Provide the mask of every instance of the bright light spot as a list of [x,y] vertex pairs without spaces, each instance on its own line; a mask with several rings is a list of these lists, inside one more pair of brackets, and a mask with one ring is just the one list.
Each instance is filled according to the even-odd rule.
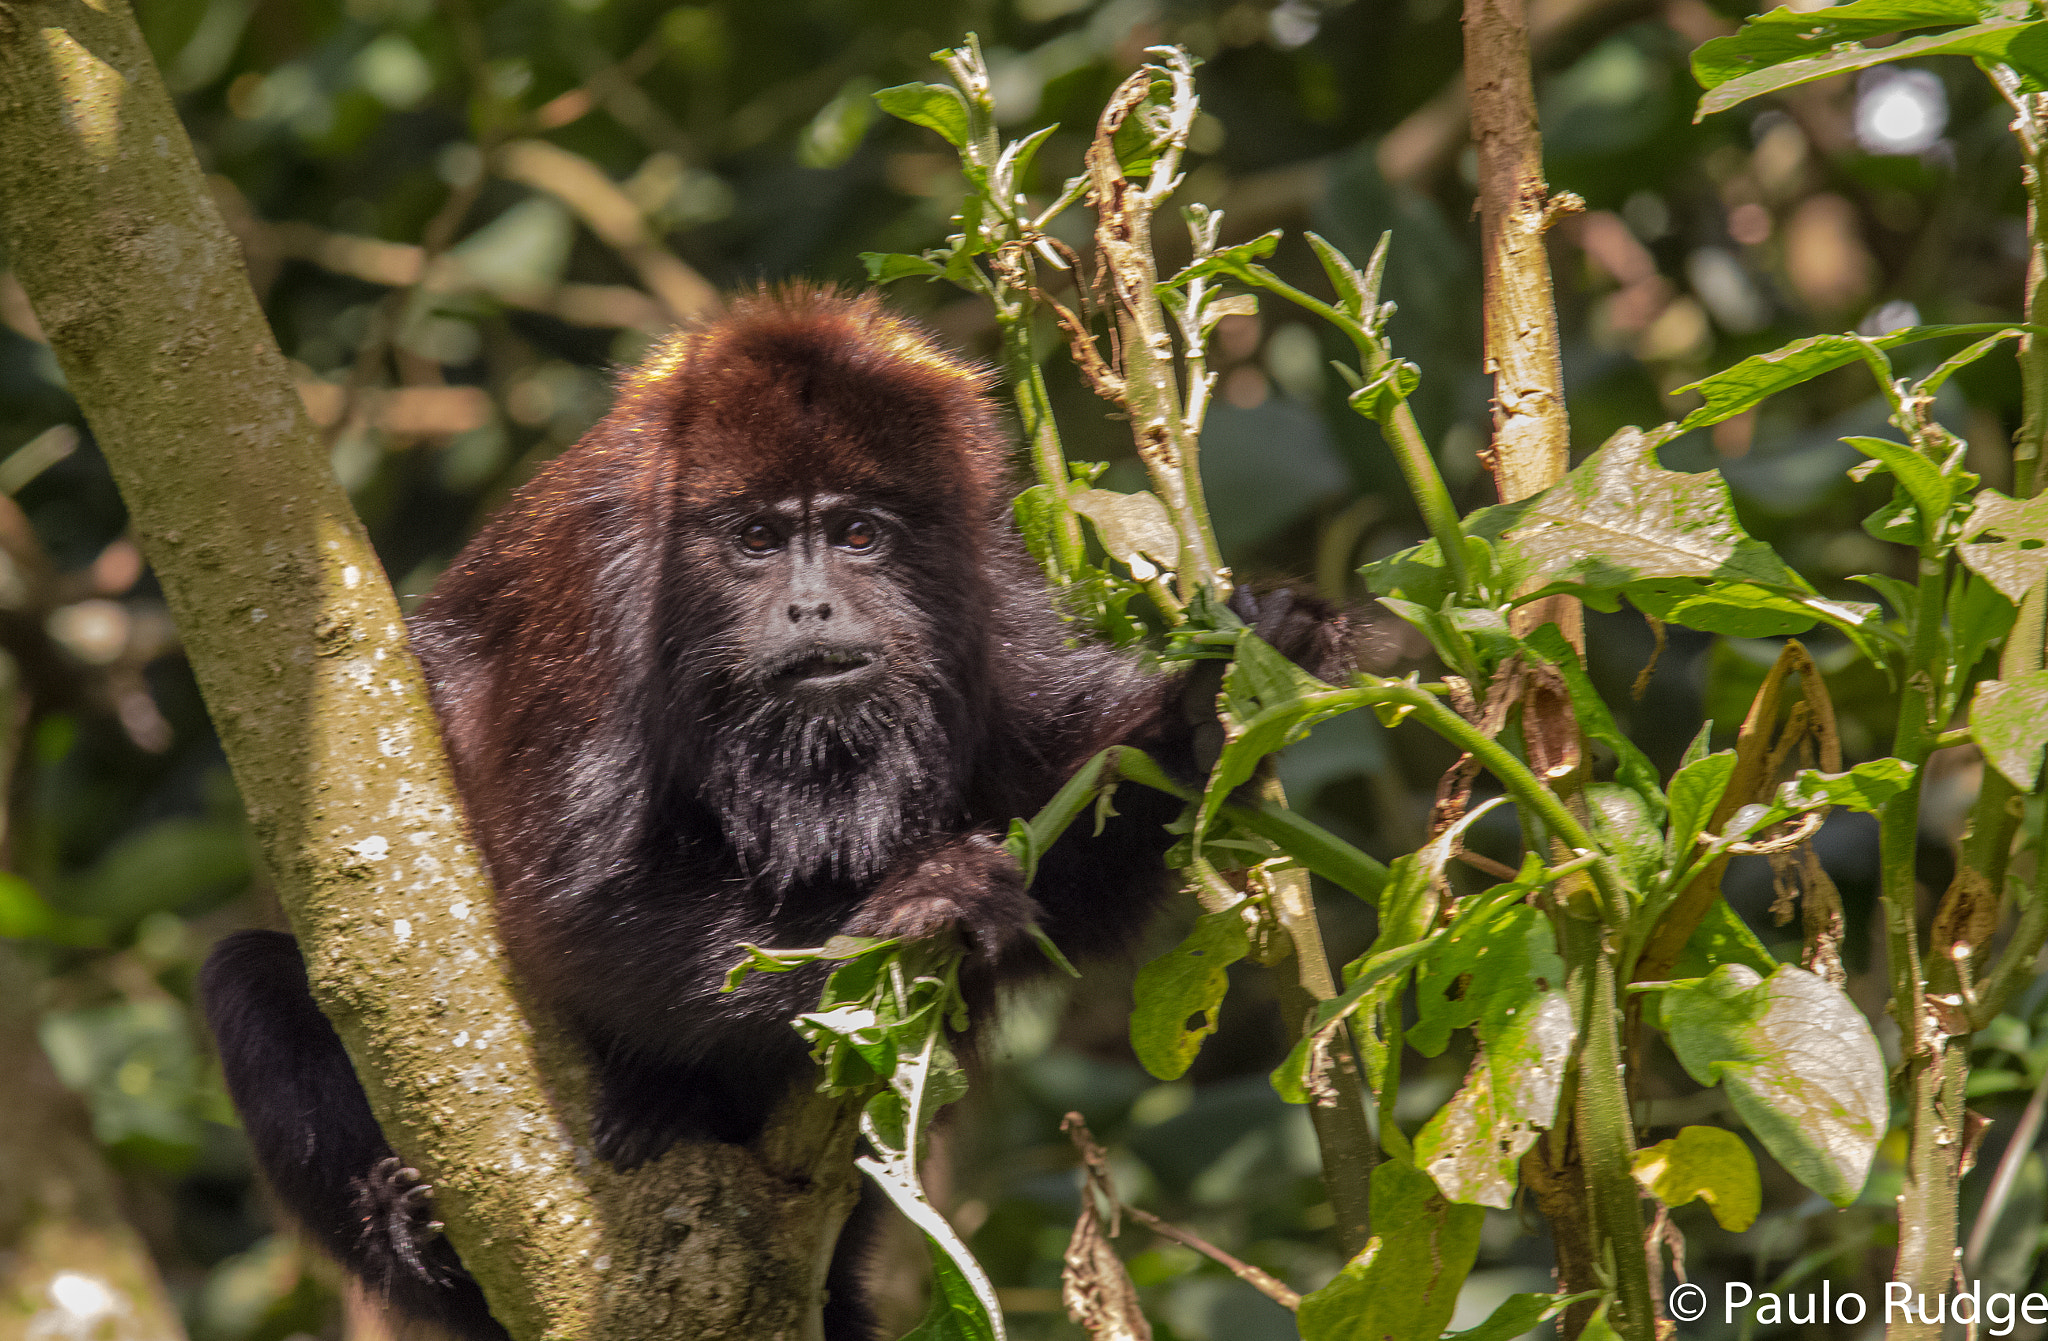
[[1880,337],[1893,332],[1921,324],[1920,314],[1916,306],[1908,301],[1896,299],[1884,303],[1870,313],[1857,327],[1858,333],[1870,337]]
[[48,1287],[49,1296],[59,1309],[81,1321],[91,1321],[113,1313],[119,1304],[110,1290],[99,1280],[74,1272],[64,1272],[54,1277]]
[[380,835],[372,835],[353,845],[348,849],[366,861],[381,861],[389,854],[390,848],[388,840]]
[[412,933],[412,928],[408,919],[398,919],[393,923],[393,928],[396,939],[402,943],[408,940]]
[[1316,37],[1322,18],[1314,7],[1299,0],[1284,0],[1268,16],[1269,35],[1274,45],[1284,50],[1297,49]]
[[1888,68],[1867,72],[1859,81],[1855,118],[1856,136],[1864,148],[1876,154],[1916,154],[1939,141],[1946,127],[1948,112],[1944,87],[1937,76],[1926,70]]

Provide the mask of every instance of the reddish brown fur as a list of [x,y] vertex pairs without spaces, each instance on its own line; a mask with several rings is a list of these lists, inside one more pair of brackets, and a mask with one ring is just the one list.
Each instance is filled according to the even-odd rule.
[[[810,1064],[789,1020],[818,1001],[821,974],[754,975],[735,993],[720,990],[741,942],[801,947],[841,932],[917,936],[957,931],[972,949],[964,979],[983,1017],[996,985],[1045,968],[1025,932],[1034,921],[1075,958],[1128,946],[1167,884],[1160,860],[1178,802],[1127,787],[1099,835],[1083,823],[1045,852],[1030,890],[997,839],[1012,816],[1034,813],[1091,752],[1117,741],[1141,746],[1184,777],[1199,773],[1193,741],[1217,686],[1144,676],[1130,659],[1084,641],[1058,617],[1008,518],[1004,441],[978,372],[942,354],[872,299],[802,291],[743,298],[721,322],[673,338],[623,381],[617,407],[522,489],[451,567],[413,624],[470,818],[491,869],[511,960],[533,996],[580,1033],[599,1077],[596,1153],[627,1169],[684,1137],[748,1141]],[[446,1245],[415,1242],[426,1213],[376,1168],[389,1154],[337,1040],[311,1002],[289,938],[245,932],[210,958],[204,987],[229,1083],[268,1178],[293,1213],[405,1314],[431,1318],[467,1341],[502,1341],[503,1333]],[[827,600],[737,549],[766,516],[835,516],[831,495],[888,533],[873,555],[846,557],[829,538],[802,553],[840,575]],[[780,689],[759,617],[787,644],[804,611],[827,620],[836,601],[862,619],[857,689]],[[1281,600],[1242,610],[1272,642],[1325,670],[1342,643],[1318,612]],[[834,1266],[825,1334],[846,1341],[871,1334],[857,1278],[862,1233],[849,1228]],[[804,840],[758,852],[763,836]]]

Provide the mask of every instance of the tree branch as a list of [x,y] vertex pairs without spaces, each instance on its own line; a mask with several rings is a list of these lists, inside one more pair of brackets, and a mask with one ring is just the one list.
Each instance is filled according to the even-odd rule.
[[504,1324],[519,1339],[818,1334],[822,1278],[836,1227],[853,1198],[848,1115],[815,1096],[793,1105],[757,1147],[683,1146],[628,1179],[605,1170],[588,1152],[583,1058],[555,1029],[529,1023],[506,977],[485,874],[467,836],[424,685],[375,553],[333,477],[125,0],[0,0],[0,227],[28,300],[100,442],[166,593],[324,1009],[335,1022],[387,1136],[436,1186],[436,1209]]

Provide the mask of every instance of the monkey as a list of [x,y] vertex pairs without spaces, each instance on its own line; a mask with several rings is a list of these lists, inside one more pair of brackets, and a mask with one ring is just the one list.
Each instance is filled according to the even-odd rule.
[[[818,1002],[823,969],[750,977],[733,993],[720,990],[742,942],[798,948],[844,933],[915,938],[957,933],[966,953],[961,983],[981,1020],[999,988],[1045,969],[1034,923],[1071,959],[1128,952],[1172,884],[1163,859],[1178,800],[1127,787],[1099,833],[1081,824],[1045,851],[1030,888],[1000,838],[1011,817],[1033,815],[1083,762],[1108,745],[1138,745],[1190,780],[1202,776],[1200,734],[1215,730],[1216,671],[1152,672],[1064,620],[1010,518],[1009,446],[980,371],[868,296],[801,287],[740,297],[720,320],[670,336],[621,380],[615,406],[586,436],[539,471],[462,551],[408,623],[474,836],[493,880],[502,942],[529,996],[568,1024],[594,1061],[593,1150],[626,1171],[685,1139],[750,1142],[811,1064],[791,1019]],[[261,1171],[286,1211],[402,1318],[424,1319],[467,1341],[506,1336],[432,1219],[430,1191],[398,1165],[287,935],[256,930],[226,937],[209,956],[200,986],[226,1079]],[[1315,674],[1342,674],[1350,654],[1343,615],[1281,591],[1233,601],[1254,629]],[[844,1230],[827,1280],[826,1336],[865,1341],[875,1325],[860,1289],[861,1226]]]

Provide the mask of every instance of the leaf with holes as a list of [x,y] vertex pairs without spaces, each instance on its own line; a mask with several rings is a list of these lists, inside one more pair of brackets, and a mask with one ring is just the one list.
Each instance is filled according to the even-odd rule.
[[1492,915],[1440,935],[1416,977],[1417,1024],[1409,1031],[1408,1042],[1427,1057],[1441,1054],[1453,1029],[1472,1026],[1480,1046],[1462,1089],[1427,1122],[1415,1140],[1415,1159],[1451,1200],[1505,1208],[1513,1201],[1518,1160],[1540,1133],[1555,1122],[1561,1080],[1575,1037],[1574,1019],[1563,991],[1565,972],[1548,919],[1534,907],[1515,900]]
[[1206,1037],[1216,1030],[1219,1008],[1228,986],[1227,967],[1249,953],[1249,941],[1242,914],[1236,907],[1200,916],[1186,938],[1174,949],[1142,967],[1133,986],[1134,1007],[1130,1021],[1130,1038],[1140,1063],[1159,1080],[1176,1080],[1187,1071]]
[[2007,679],[1981,682],[1968,715],[1970,736],[1994,767],[2022,792],[2033,792],[2041,775],[2044,747],[2048,747],[2048,670],[2036,670]]
[[1980,575],[2016,606],[2048,571],[2048,493],[2021,502],[1990,488],[1979,492],[1976,505],[1962,529],[1956,553],[1969,568]]
[[1461,1286],[1475,1261],[1485,1214],[1479,1207],[1446,1202],[1428,1177],[1396,1156],[1383,1161],[1371,1174],[1370,1220],[1378,1232],[1328,1285],[1302,1298],[1296,1318],[1302,1341],[1363,1341],[1368,1338],[1438,1338],[1454,1312]]

